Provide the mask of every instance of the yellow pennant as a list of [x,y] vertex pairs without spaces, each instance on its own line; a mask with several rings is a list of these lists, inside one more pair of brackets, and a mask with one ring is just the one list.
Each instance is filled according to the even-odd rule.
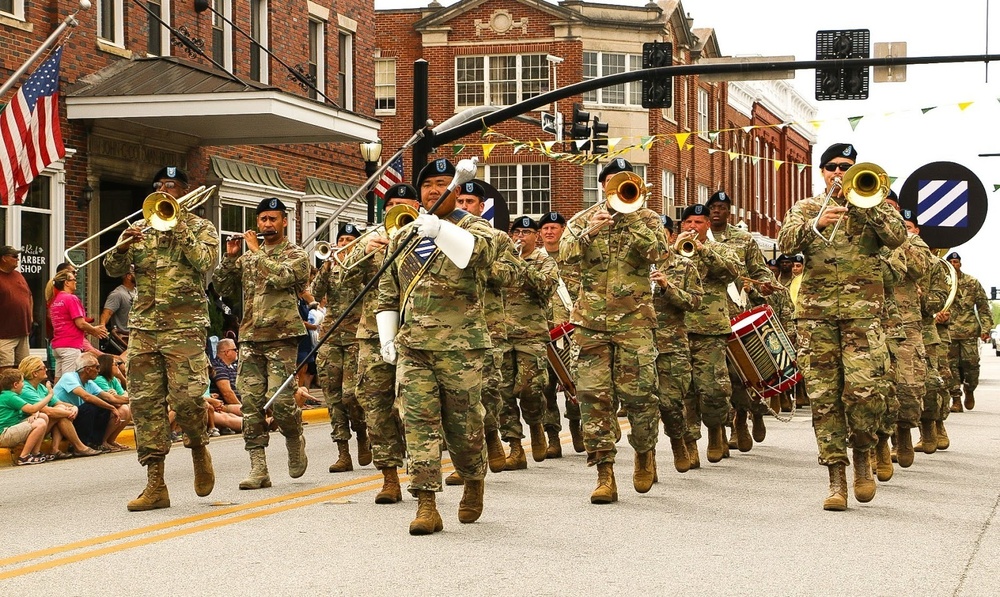
[[739,153],[735,151],[728,151],[727,154],[729,158],[731,161],[736,159],[739,155]]
[[491,152],[492,152],[496,145],[495,143],[490,143],[482,145],[483,153],[484,161],[488,160]]
[[687,140],[691,133],[678,133],[674,135],[678,146],[683,148]]
[[960,111],[964,111],[966,109],[974,103],[974,102],[969,101],[971,102],[962,102],[958,104]]
[[773,165],[775,169],[776,170],[777,170],[783,165],[784,161],[778,160],[773,160]]

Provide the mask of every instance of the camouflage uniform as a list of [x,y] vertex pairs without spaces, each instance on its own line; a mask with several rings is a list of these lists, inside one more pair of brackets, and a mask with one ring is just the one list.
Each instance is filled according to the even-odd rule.
[[189,448],[208,444],[204,396],[208,383],[208,359],[205,352],[206,334],[209,320],[206,276],[217,262],[220,240],[213,223],[185,211],[172,231],[148,231],[143,240],[131,244],[125,252],[112,251],[103,259],[108,276],[119,278],[128,273],[131,265],[135,267],[137,293],[129,317],[129,362],[128,379],[131,409],[134,417],[137,454],[142,466],[163,460],[171,448],[168,407],[176,412],[176,421],[184,432],[184,445]]
[[[325,317],[319,335],[327,338],[318,351],[317,370],[324,392],[331,423],[331,437],[335,442],[351,440],[351,429],[360,435],[366,434],[365,413],[356,396],[359,356],[358,328],[364,307],[350,312],[330,336],[326,336],[337,317]],[[363,283],[359,267],[347,271],[332,257],[320,269],[313,282],[312,289],[315,300],[320,301],[325,297],[328,312],[340,316],[360,293]],[[364,246],[358,246],[356,250],[363,251]]]
[[619,214],[612,223],[592,237],[588,235],[577,238],[586,223],[572,225],[560,239],[560,257],[571,266],[580,266],[581,286],[570,320],[576,326],[575,341],[580,347],[577,384],[583,424],[583,435],[590,465],[613,464],[620,431],[614,405],[618,400],[625,405],[632,431],[628,439],[637,453],[646,453],[654,448],[658,437],[657,428],[659,416],[655,366],[656,350],[653,338],[656,316],[652,304],[649,270],[667,249],[659,217],[647,208],[628,214]]
[[[818,216],[824,197],[818,196],[798,201],[787,213],[778,236],[779,250],[786,254],[803,253],[806,261],[796,306],[799,365],[803,371],[812,405],[813,423],[819,450],[819,463],[823,465],[848,464],[847,445],[857,450],[869,451],[875,447],[878,421],[886,409],[878,381],[889,368],[889,358],[880,319],[885,298],[879,251],[883,245],[893,250],[907,238],[900,214],[885,202],[865,210],[852,208],[847,211],[832,242],[827,242],[812,230],[813,219]],[[844,199],[832,198],[830,204],[844,206]]]
[[[400,311],[400,322],[395,342],[398,349],[397,374],[411,478],[408,491],[442,491],[441,451],[446,444],[457,471],[464,480],[483,480],[486,472],[486,452],[481,398],[483,365],[486,354],[492,345],[483,310],[480,269],[488,268],[496,257],[489,222],[456,209],[446,219],[471,233],[475,239],[472,255],[466,269],[460,269],[436,248],[424,264],[425,273],[417,280],[404,303],[406,274],[399,273],[407,258],[397,258],[380,280],[377,311]],[[389,251],[394,252],[404,235],[398,235],[390,242]]]
[[994,324],[987,296],[978,279],[963,272],[959,272],[958,288],[954,301],[950,308],[951,359],[954,363],[952,368],[958,372],[958,376],[954,381],[954,387],[960,391],[963,384],[967,395],[975,390],[979,382],[979,338],[990,331]]
[[504,385],[513,384],[513,392],[504,392],[504,402],[500,418],[501,436],[506,441],[524,438],[520,415],[529,426],[543,423],[545,408],[543,390],[548,381],[548,374],[545,344],[549,340],[546,310],[556,286],[558,277],[556,262],[542,249],[537,248],[524,259],[525,265],[520,268],[504,296],[507,335],[512,347],[512,363],[513,367],[504,369]]
[[[553,430],[557,432],[561,431],[560,413],[557,401],[557,391],[558,379],[550,365],[548,371],[548,382],[544,389],[546,408],[544,423],[546,431]],[[549,257],[555,259],[557,264],[559,277],[565,285],[571,300],[579,294],[579,272],[577,268],[570,266],[560,259],[558,251],[548,253]],[[549,307],[549,329],[570,321],[570,311],[566,309],[562,300],[558,295],[558,281],[557,292],[553,292]],[[572,421],[580,421],[580,402],[566,394],[564,404],[566,419]],[[571,377],[575,380],[576,361],[577,349],[575,343],[571,343],[569,354],[570,358],[566,365]]]
[[[942,420],[941,409],[948,410],[950,403],[948,389],[940,372],[942,368],[946,368],[948,359],[947,345],[943,344],[937,329],[934,316],[943,308],[949,289],[947,267],[939,260],[932,257],[928,261],[927,274],[922,284],[921,307],[923,340],[927,358],[925,391],[921,419],[928,421]],[[917,240],[929,252],[922,240]]]
[[727,285],[738,278],[740,263],[735,253],[725,245],[708,239],[692,258],[700,274],[704,294],[699,308],[689,313],[686,318],[692,365],[692,385],[685,399],[685,414],[687,421],[687,442],[700,439],[702,422],[709,427],[722,426],[726,422],[730,407],[729,401],[732,391],[726,356],[726,343],[732,329],[728,312]]
[[[913,356],[906,351],[913,352],[910,344],[901,352],[900,347],[906,343],[906,333],[895,292],[906,276],[906,258],[902,245],[893,250],[883,247],[879,250],[882,263],[882,277],[885,296],[882,316],[889,355],[889,367],[885,376],[881,377],[882,393],[885,404],[885,409],[876,429],[880,439],[892,437],[896,433],[897,423],[909,429],[913,425],[900,421],[899,375],[900,370],[899,363],[901,356],[905,359],[904,365],[912,365]],[[903,414],[909,420],[919,420],[920,400],[918,393],[907,405],[907,412]],[[914,337],[919,340],[918,334]],[[914,330],[919,334],[919,329]]]
[[658,323],[654,336],[657,352],[656,368],[658,375],[659,407],[666,434],[672,439],[685,439],[684,397],[691,385],[691,353],[685,321],[687,312],[697,309],[701,303],[703,292],[700,276],[692,261],[667,250],[657,267],[667,275],[668,287],[657,286],[653,293],[653,301]]
[[899,402],[899,409],[896,423],[907,428],[914,428],[919,424],[928,372],[927,352],[922,335],[923,324],[921,320],[921,288],[927,288],[927,281],[930,271],[932,256],[919,236],[911,234],[905,242],[893,251],[892,257],[902,262],[906,274],[893,286],[891,294],[887,294],[886,305],[895,305],[899,322],[898,335],[890,335],[890,351],[895,358],[896,374],[896,395]]
[[265,418],[264,405],[287,378],[291,377],[291,383],[272,406],[274,418],[282,434],[287,438],[296,438],[302,435],[301,411],[294,399],[298,338],[307,332],[297,310],[297,298],[308,282],[310,265],[306,251],[286,238],[274,247],[263,245],[255,252],[248,251],[237,258],[226,255],[214,277],[214,282],[221,295],[233,297],[243,296],[243,316],[239,337],[240,352],[237,376],[237,389],[243,400],[243,434],[246,451],[267,447],[269,441],[268,428]]
[[518,267],[513,250],[513,244],[509,236],[501,230],[491,229],[496,259],[490,267],[480,270],[482,277],[484,311],[493,347],[487,351],[484,363],[482,401],[485,410],[484,427],[486,432],[492,432],[499,429],[505,400],[513,400],[514,387],[512,375],[503,375],[503,371],[513,372],[513,365],[505,367],[512,359],[513,347],[508,338],[507,318],[504,301],[505,291],[514,281]]

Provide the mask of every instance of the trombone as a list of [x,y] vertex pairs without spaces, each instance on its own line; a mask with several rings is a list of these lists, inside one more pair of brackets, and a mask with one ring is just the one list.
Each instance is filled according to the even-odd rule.
[[868,209],[874,207],[883,202],[889,193],[890,187],[887,173],[878,165],[868,162],[863,162],[851,166],[844,174],[842,178],[835,178],[820,208],[819,212],[813,221],[813,231],[828,243],[832,243],[843,217],[837,221],[828,238],[818,228],[817,223],[827,208],[835,192],[839,189],[843,189],[843,194],[849,204],[862,209]]
[[[190,211],[208,201],[216,189],[215,185],[208,187],[203,185],[177,199],[163,191],[156,191],[150,194],[144,199],[142,208],[66,249],[63,254],[67,262],[79,269],[97,260],[127,243],[130,239],[122,241],[79,264],[74,263],[69,254],[124,223],[132,227],[143,221],[147,224],[141,231],[146,232],[150,230],[167,231],[172,230],[176,225],[182,212]],[[130,223],[129,220],[140,214],[144,219]]]
[[[370,228],[346,245],[332,250],[332,255],[342,264],[344,271],[350,271],[374,255],[376,251],[364,254],[354,261],[344,262],[345,257],[340,257],[341,252],[348,257],[352,249],[362,242],[366,243],[372,234],[381,235],[384,231],[390,239],[396,236],[402,228],[415,221],[418,215],[417,209],[407,204],[396,204],[385,212],[383,224]],[[319,258],[319,245],[317,245],[317,258]]]
[[642,206],[648,193],[648,189],[643,180],[633,172],[623,171],[613,175],[605,184],[606,192],[605,200],[601,201],[574,215],[567,223],[567,228],[576,239],[590,234],[604,224],[589,226],[579,233],[574,230],[573,223],[581,220],[586,222],[593,214],[602,209],[613,210],[613,216],[619,213],[628,214],[639,210]]

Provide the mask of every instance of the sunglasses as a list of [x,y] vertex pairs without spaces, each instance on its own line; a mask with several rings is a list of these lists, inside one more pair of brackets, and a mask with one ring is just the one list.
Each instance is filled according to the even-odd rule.
[[172,181],[162,182],[157,181],[152,184],[153,188],[158,190],[159,189],[164,188],[168,189],[172,189],[180,185]]
[[851,168],[854,164],[842,163],[827,163],[822,168],[828,172],[834,172],[838,170],[845,172]]

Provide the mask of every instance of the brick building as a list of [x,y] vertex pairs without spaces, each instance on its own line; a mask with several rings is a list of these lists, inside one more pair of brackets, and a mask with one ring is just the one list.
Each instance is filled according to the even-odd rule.
[[[489,136],[471,135],[438,150],[434,157],[480,157],[482,177],[506,194],[510,212],[537,215],[552,209],[571,214],[600,199],[597,178],[599,170],[612,154],[628,158],[648,183],[650,208],[675,217],[688,204],[705,201],[715,190],[724,189],[738,198],[734,218],[765,237],[774,235],[791,198],[801,196],[811,187],[811,169],[794,166],[808,163],[814,137],[800,125],[777,126],[814,118],[814,110],[783,82],[737,84],[702,80],[696,75],[673,79],[673,107],[649,110],[641,108],[641,82],[623,84],[581,94],[526,114],[528,122],[513,119],[494,126]],[[674,64],[692,64],[702,59],[722,56],[713,29],[695,28],[679,0],[662,0],[637,7],[571,0],[461,0],[445,8],[433,1],[423,9],[376,10],[376,116],[382,119],[385,145],[399,147],[411,133],[413,62],[426,59],[430,72],[430,117],[438,123],[466,109],[485,105],[506,106],[575,82],[641,68],[643,42],[671,41]],[[572,122],[574,103],[609,126],[609,155],[573,155],[573,141],[554,143],[554,137],[540,130],[541,113],[558,109],[567,125]]]
[[[374,8],[369,0],[209,0],[212,11],[197,13],[188,0],[93,0],[93,9],[77,14],[79,24],[64,43],[61,74],[61,127],[68,155],[37,178],[24,205],[0,209],[2,242],[25,248],[32,266],[24,271],[35,296],[36,322],[45,321],[44,286],[69,247],[141,208],[153,174],[166,164],[187,168],[194,184],[218,184],[218,194],[202,209],[224,235],[254,227],[254,207],[263,197],[278,196],[291,207],[292,238],[308,235],[343,203],[366,176],[357,143],[378,138],[379,123],[374,117]],[[0,0],[0,76],[7,79],[78,4],[69,0]],[[105,296],[117,285],[96,262],[77,274],[87,282],[78,285],[90,314],[97,314]],[[117,228],[73,251],[77,263],[113,245],[120,232]],[[155,16],[186,35],[208,55],[204,58],[188,50]],[[281,63],[312,78],[319,93],[299,83]],[[343,220],[365,220],[363,201],[346,211]],[[32,335],[32,348],[44,348],[43,330]]]

